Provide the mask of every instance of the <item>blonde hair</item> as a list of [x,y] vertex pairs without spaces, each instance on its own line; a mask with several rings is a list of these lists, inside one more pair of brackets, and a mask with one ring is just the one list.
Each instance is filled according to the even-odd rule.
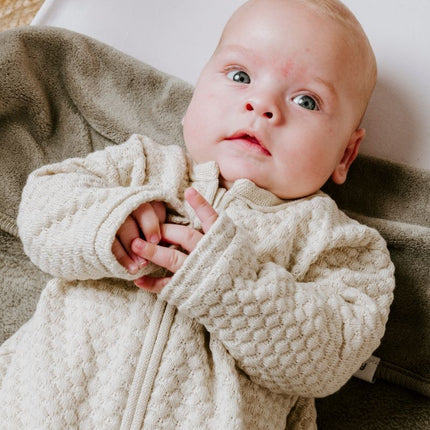
[[341,21],[346,24],[360,25],[358,21],[354,15],[347,6],[344,5],[341,1],[337,0],[289,0],[301,3],[307,6],[312,7],[316,10],[320,11],[336,20]]

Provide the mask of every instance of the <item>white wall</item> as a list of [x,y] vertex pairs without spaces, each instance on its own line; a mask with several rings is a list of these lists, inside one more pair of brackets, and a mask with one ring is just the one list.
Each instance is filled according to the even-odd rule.
[[[423,168],[430,169],[430,29],[427,25],[430,9],[430,0],[344,0],[345,4],[354,12],[366,31],[374,48],[379,63],[379,80],[367,114],[364,120],[367,136],[361,152]],[[160,69],[194,83],[200,70],[215,46],[224,23],[233,10],[245,0],[121,0],[47,0],[33,23],[65,27],[91,36],[107,43]]]
[[374,155],[403,162],[430,170],[430,28],[427,23],[430,16],[430,0],[344,0],[345,4],[354,12],[364,28],[372,44],[378,61],[379,75],[377,86],[364,121],[368,134],[361,151]]

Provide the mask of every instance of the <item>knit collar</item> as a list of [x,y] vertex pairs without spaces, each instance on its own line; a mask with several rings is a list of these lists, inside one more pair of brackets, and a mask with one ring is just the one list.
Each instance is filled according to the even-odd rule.
[[[286,200],[281,199],[271,192],[261,188],[248,179],[238,179],[226,193],[226,196],[234,197],[248,202],[252,206],[261,206],[265,207],[276,206],[285,203]],[[190,178],[196,185],[203,182],[213,184],[216,180],[217,188],[219,181],[219,168],[216,162],[212,161],[200,164],[191,163]],[[201,188],[198,185],[197,188]]]

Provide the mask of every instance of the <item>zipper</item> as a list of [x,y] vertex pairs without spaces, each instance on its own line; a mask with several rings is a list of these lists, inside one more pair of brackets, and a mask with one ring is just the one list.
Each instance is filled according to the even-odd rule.
[[[143,343],[137,366],[135,371],[121,425],[120,430],[140,430],[142,427],[153,385],[159,366],[164,349],[167,342],[170,330],[177,308],[161,300],[157,300],[154,305],[154,309],[151,318]],[[204,181],[201,185],[198,180],[193,185],[206,199],[209,203],[215,207],[222,203],[225,205],[229,200],[226,196],[226,190],[218,189],[218,180],[209,182]],[[192,214],[196,217],[195,212],[190,209]]]
[[161,300],[157,300],[154,305],[154,309],[151,318],[142,347],[141,352],[130,389],[129,394],[120,429],[123,430],[140,430],[143,422],[153,385],[159,366],[164,349],[167,342],[170,330],[176,310],[174,306],[168,304]]

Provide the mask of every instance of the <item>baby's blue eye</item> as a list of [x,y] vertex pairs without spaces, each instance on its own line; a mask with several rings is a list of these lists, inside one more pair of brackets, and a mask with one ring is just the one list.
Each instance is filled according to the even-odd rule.
[[227,75],[228,78],[236,82],[245,84],[249,84],[251,81],[251,80],[249,76],[246,72],[239,70],[232,70],[234,71],[230,71]]
[[311,96],[305,95],[297,95],[293,100],[293,102],[306,109],[311,110],[319,110],[317,103]]

